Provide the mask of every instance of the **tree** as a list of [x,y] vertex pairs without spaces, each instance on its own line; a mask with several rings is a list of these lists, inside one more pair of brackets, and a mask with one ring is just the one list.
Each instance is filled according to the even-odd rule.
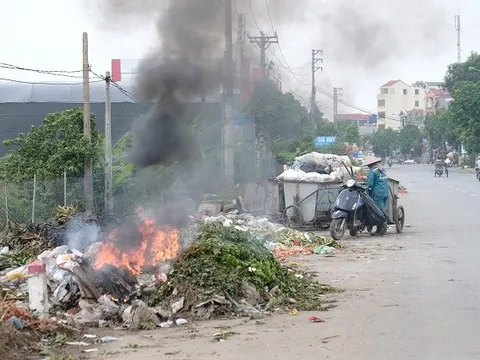
[[394,151],[398,148],[398,132],[397,132],[390,128],[382,129],[375,132],[372,136],[371,142],[373,151],[376,155],[381,157],[390,155]]
[[480,153],[480,83],[464,83],[455,87],[453,95],[454,100],[448,109],[446,115],[450,124],[455,124],[454,132],[462,142],[469,153]]
[[301,138],[312,132],[311,120],[306,108],[302,106],[300,102],[296,100],[292,93],[283,93],[277,89],[275,85],[269,81],[259,83],[254,90],[250,101],[246,107],[246,112],[255,118],[257,133],[263,136],[267,144],[270,149],[281,146],[283,141]]
[[350,123],[340,123],[337,125],[338,131],[338,137],[339,137],[338,141],[343,142],[344,142],[351,144],[359,144],[360,140],[360,136],[358,126],[354,124]]
[[84,172],[84,162],[87,157],[92,158],[97,165],[101,158],[101,145],[102,141],[100,133],[95,130],[95,119],[92,115],[92,144],[89,145],[83,134],[83,113],[81,109],[72,109],[46,115],[41,126],[32,126],[28,134],[20,133],[15,138],[4,140],[4,145],[11,148],[9,152],[0,162],[0,169],[3,177],[9,181],[16,181],[31,180],[35,174],[40,179],[52,179],[62,177],[64,172],[71,176],[82,176]]
[[423,138],[422,133],[418,126],[410,124],[401,129],[398,135],[398,142],[401,153],[405,155],[413,152],[414,155],[421,155],[422,147],[422,142]]
[[476,53],[472,53],[465,62],[461,63],[453,63],[448,66],[446,74],[444,78],[444,87],[452,94],[456,86],[470,82],[473,83],[480,83],[480,72],[470,69],[473,68],[480,70],[480,54]]

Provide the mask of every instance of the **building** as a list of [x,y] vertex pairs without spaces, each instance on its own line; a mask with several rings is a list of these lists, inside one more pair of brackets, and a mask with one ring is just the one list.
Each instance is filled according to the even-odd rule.
[[377,113],[378,117],[377,122],[377,128],[380,129],[391,128],[395,130],[400,129],[405,118],[410,110],[425,110],[425,98],[428,88],[423,87],[415,84],[417,86],[411,86],[400,80],[391,80],[380,87],[377,97]]
[[440,110],[445,109],[448,105],[448,99],[450,98],[450,94],[447,90],[439,88],[432,88],[427,91],[425,98],[425,110],[427,114],[436,114]]
[[376,126],[377,120],[377,116],[373,114],[352,113],[350,114],[337,114],[336,118],[336,122],[352,123],[355,124],[360,127],[365,126]]
[[[0,156],[6,155],[8,149],[1,142],[16,136],[21,132],[28,133],[32,125],[41,125],[47,114],[83,106],[83,95],[82,84],[55,83],[30,84],[6,82],[0,82]],[[127,132],[131,129],[131,125],[134,120],[143,115],[150,109],[151,104],[139,104],[132,95],[133,89],[129,81],[122,81],[119,87],[112,85],[110,91],[112,107],[112,142],[116,142]],[[193,119],[198,117],[198,129],[202,136],[202,143],[220,144],[222,140],[222,127],[218,125],[223,123],[221,95],[220,94],[207,98],[204,103],[200,100],[192,101],[187,107],[185,117]],[[90,92],[91,112],[95,115],[97,129],[103,133],[105,121],[105,82],[99,79],[97,80],[91,79]]]

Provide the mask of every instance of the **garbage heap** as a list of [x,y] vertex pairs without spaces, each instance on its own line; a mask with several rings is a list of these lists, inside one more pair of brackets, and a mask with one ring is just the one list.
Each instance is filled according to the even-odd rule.
[[[38,233],[32,233],[25,228],[4,236],[0,258],[0,281],[3,301],[0,305],[11,310],[1,318],[19,330],[31,326],[26,314],[32,318],[45,317],[45,321],[72,329],[92,327],[119,326],[133,330],[182,325],[195,318],[203,319],[241,314],[251,316],[294,307],[299,310],[325,310],[332,305],[322,300],[322,294],[336,290],[327,285],[322,285],[309,275],[280,261],[288,255],[281,252],[294,248],[302,249],[300,253],[312,254],[318,247],[334,249],[342,246],[328,238],[284,228],[263,218],[256,218],[250,215],[233,213],[216,217],[204,217],[194,220],[184,229],[167,228],[158,224],[151,218],[142,218],[135,229],[118,227],[103,234],[101,239],[80,251],[66,244],[52,248],[53,240]],[[32,313],[29,309],[29,291],[32,261],[37,268],[39,263],[44,264],[46,297],[48,304],[43,311],[37,310]],[[22,309],[26,312],[17,312],[14,316],[11,309]]]
[[311,152],[297,157],[292,166],[277,177],[278,180],[293,181],[322,182],[329,182],[342,181],[351,177],[350,176],[345,166],[350,169],[351,166],[355,174],[362,169],[359,167],[353,167],[349,157],[315,152]]

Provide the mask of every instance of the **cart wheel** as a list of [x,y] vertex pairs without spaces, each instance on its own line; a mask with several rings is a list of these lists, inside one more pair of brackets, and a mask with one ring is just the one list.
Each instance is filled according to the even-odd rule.
[[397,209],[395,217],[395,221],[396,231],[398,233],[402,233],[403,231],[405,220],[405,214],[403,206],[399,206]]
[[330,227],[330,223],[328,222],[321,222],[316,226],[319,228],[323,230],[328,230]]
[[283,218],[282,216],[283,225],[287,227],[293,227],[294,224],[301,225],[303,224],[303,217],[301,211],[301,210],[298,206],[294,205],[289,205],[291,206],[286,207],[283,212]]

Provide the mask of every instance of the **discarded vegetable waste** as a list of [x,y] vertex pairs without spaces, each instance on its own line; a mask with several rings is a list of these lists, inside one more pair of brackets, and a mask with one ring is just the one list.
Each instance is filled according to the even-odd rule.
[[258,239],[252,233],[239,230],[234,227],[225,227],[220,223],[210,222],[202,225],[198,237],[188,250],[176,262],[167,282],[159,286],[156,294],[150,301],[151,306],[175,307],[175,313],[191,312],[194,316],[205,318],[216,316],[227,316],[237,312],[252,315],[265,310],[270,310],[294,303],[297,310],[325,310],[333,305],[323,301],[320,295],[338,290],[330,286],[321,284],[307,274],[300,274],[281,265],[267,248],[265,242]]

